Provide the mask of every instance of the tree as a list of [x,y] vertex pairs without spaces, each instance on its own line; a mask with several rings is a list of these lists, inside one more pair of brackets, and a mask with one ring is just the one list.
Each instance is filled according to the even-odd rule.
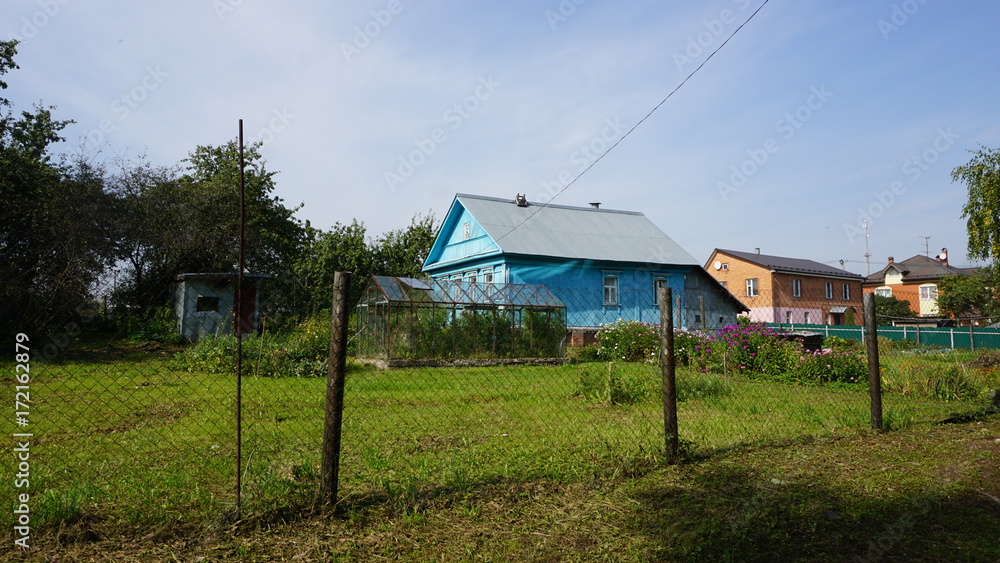
[[917,315],[910,308],[909,301],[898,299],[892,296],[886,296],[875,294],[874,298],[875,304],[876,317],[881,319],[888,318],[909,318]]
[[[123,228],[122,256],[127,262],[127,279],[117,296],[130,310],[144,313],[167,302],[170,285],[178,274],[189,272],[218,272],[233,273],[237,272],[239,220],[239,151],[235,140],[221,146],[198,146],[189,156],[185,169],[157,167],[142,161],[124,164],[114,178],[114,190],[118,197]],[[246,271],[280,277],[286,274],[300,249],[306,229],[294,216],[296,209],[285,207],[282,200],[274,195],[274,173],[268,171],[256,144],[245,148],[245,196],[246,219],[244,257]]]
[[[92,299],[91,289],[101,273],[114,259],[113,233],[109,229],[113,201],[104,188],[102,170],[81,160],[54,164],[50,150],[52,144],[63,139],[59,132],[72,121],[53,119],[52,107],[36,106],[33,112],[23,111],[18,116],[11,112],[9,100],[0,97],[0,256],[0,335],[23,330],[41,335],[64,323]],[[16,41],[0,42],[0,76],[15,68]],[[0,80],[0,90],[8,85]]]
[[982,147],[978,150],[972,152],[974,156],[967,164],[956,167],[951,174],[953,182],[964,182],[968,189],[968,199],[963,209],[962,218],[967,220],[968,253],[971,258],[985,260],[995,263],[1000,256],[1000,150]]
[[432,211],[424,216],[417,214],[411,220],[411,224],[407,228],[390,231],[378,239],[374,245],[373,252],[375,264],[373,268],[377,274],[404,277],[422,277],[422,267],[433,243],[436,231],[436,222]]
[[993,317],[1000,316],[1000,304],[997,299],[996,293],[993,289],[995,277],[992,268],[986,267],[979,270],[972,275],[955,275],[944,277],[938,285],[938,297],[937,302],[939,310],[943,313],[957,317],[967,315]]
[[356,302],[366,280],[373,272],[371,250],[366,239],[366,227],[355,219],[349,226],[337,222],[329,231],[323,231],[307,226],[304,245],[293,266],[295,286],[289,289],[296,295],[296,304],[290,307],[298,314],[312,314],[324,309],[330,308],[331,304],[334,275],[336,271],[348,271],[355,274],[351,292],[351,303]]
[[367,238],[365,225],[355,220],[349,225],[337,223],[327,232],[308,227],[304,245],[293,267],[295,280],[296,305],[292,308],[299,314],[310,314],[330,307],[334,273],[338,271],[349,271],[354,273],[350,301],[356,304],[371,275],[407,277],[420,277],[423,264],[433,242],[437,224],[432,213],[423,216],[416,213],[408,227],[390,231],[373,240]]

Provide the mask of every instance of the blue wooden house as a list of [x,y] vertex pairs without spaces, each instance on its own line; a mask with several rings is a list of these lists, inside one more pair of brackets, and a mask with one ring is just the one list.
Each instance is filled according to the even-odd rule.
[[528,202],[524,196],[508,199],[458,193],[443,221],[422,270],[432,278],[458,280],[471,284],[508,283],[545,285],[567,306],[567,324],[572,327],[594,327],[620,319],[659,323],[657,288],[670,287],[681,305],[675,308],[675,326],[690,328],[716,328],[735,323],[737,314],[747,309],[701,267],[700,263],[641,213],[600,208],[600,204],[576,207]]

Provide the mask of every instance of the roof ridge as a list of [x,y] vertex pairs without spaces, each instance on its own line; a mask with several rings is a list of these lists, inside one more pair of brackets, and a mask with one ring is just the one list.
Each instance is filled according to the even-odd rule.
[[[646,216],[643,212],[626,210],[578,206],[527,201],[527,207],[535,207],[561,209],[580,211],[604,213],[615,213],[642,216]],[[455,198],[465,198],[514,204],[514,200],[495,196],[487,196],[475,194],[457,193]]]

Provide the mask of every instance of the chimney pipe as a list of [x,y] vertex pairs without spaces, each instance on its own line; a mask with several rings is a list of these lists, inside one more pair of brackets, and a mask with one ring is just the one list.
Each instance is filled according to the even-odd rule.
[[761,248],[757,247],[755,249],[755,254],[760,255],[760,249]]
[[601,202],[590,202],[589,205],[594,208],[599,208],[601,204]]
[[888,263],[890,264],[894,263],[894,258],[893,256],[889,256],[888,259]]

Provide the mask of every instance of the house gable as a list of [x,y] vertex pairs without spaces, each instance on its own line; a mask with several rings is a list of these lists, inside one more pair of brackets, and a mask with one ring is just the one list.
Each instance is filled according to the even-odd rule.
[[498,255],[501,249],[474,216],[465,207],[457,197],[448,212],[437,235],[423,267],[427,271],[451,264],[457,264],[472,259]]

